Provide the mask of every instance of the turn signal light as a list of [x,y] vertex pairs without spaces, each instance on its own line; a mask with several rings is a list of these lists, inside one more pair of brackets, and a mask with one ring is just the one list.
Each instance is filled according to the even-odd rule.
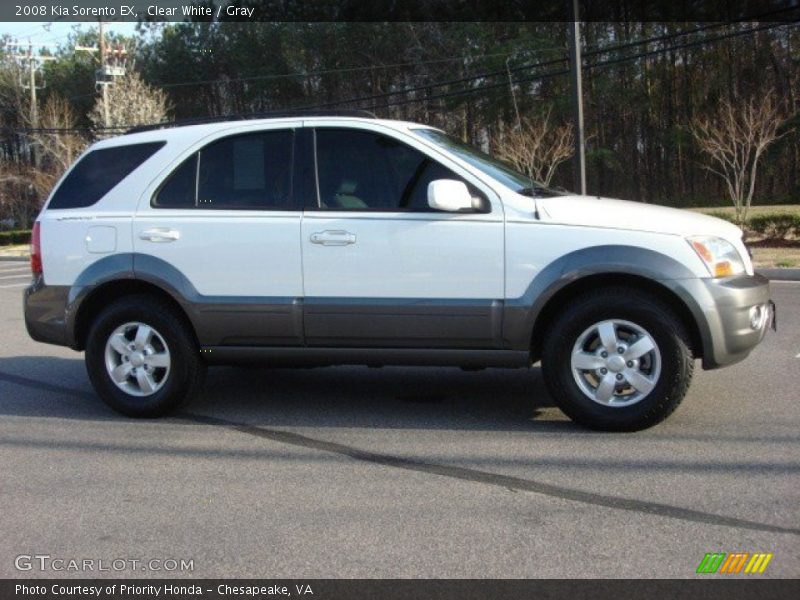
[[734,275],[735,273],[733,266],[729,261],[721,261],[714,264],[714,277],[726,277]]

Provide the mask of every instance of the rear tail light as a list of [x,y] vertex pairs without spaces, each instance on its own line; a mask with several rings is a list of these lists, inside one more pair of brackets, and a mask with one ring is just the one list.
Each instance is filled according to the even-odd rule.
[[31,270],[34,275],[39,275],[43,273],[43,270],[41,254],[41,243],[40,224],[38,221],[34,223],[31,240],[30,254],[31,256]]

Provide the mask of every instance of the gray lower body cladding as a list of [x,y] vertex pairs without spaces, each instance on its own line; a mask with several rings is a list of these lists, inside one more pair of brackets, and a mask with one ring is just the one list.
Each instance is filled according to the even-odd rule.
[[383,366],[389,365],[400,366],[453,366],[469,368],[520,368],[530,366],[530,354],[525,351],[428,348],[326,347],[267,347],[218,346],[201,348],[206,363],[213,365],[227,365],[252,363],[291,367],[312,366],[354,365]]
[[309,346],[327,346],[405,348],[503,349],[500,337],[503,314],[503,302],[488,300],[384,299],[312,298],[304,301],[303,319],[304,329],[304,343]]
[[442,348],[501,349],[499,337],[503,306],[499,301],[396,299],[298,298],[232,298],[228,299],[214,298],[185,305],[202,346],[276,346],[410,348]]
[[66,286],[47,286],[41,275],[36,277],[31,285],[24,291],[24,316],[26,328],[31,338],[39,342],[65,346],[71,346],[71,342],[68,336],[69,330],[66,321],[66,310],[70,288]]
[[763,340],[770,322],[767,317],[757,328],[751,326],[750,312],[755,306],[770,311],[770,298],[769,281],[763,276],[756,275],[717,279],[693,279],[668,282],[670,288],[687,303],[699,327],[704,349],[703,364],[704,369],[713,369],[736,363],[746,358],[755,346]]
[[[121,255],[93,264],[73,287],[45,285],[41,276],[25,291],[25,320],[30,336],[37,341],[75,347],[75,320],[80,307],[98,286],[121,279],[146,281],[170,295],[186,312],[209,362],[235,362],[261,360],[306,364],[434,364],[469,366],[523,366],[528,364],[533,323],[544,302],[563,281],[575,280],[558,270],[549,286],[538,280],[525,297],[515,300],[343,298],[271,298],[206,297],[199,294],[182,274],[161,260],[134,255]],[[715,368],[742,360],[764,337],[766,324],[755,329],[750,326],[750,308],[770,302],[768,280],[758,276],[742,276],[719,280],[679,277],[656,280],[684,301],[696,323],[702,339],[704,368]]]

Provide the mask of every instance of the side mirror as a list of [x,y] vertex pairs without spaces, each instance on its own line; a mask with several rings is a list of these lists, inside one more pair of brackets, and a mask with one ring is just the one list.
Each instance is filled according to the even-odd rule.
[[452,212],[470,212],[474,210],[473,199],[466,185],[461,181],[449,179],[441,179],[429,182],[427,193],[428,203],[431,208]]

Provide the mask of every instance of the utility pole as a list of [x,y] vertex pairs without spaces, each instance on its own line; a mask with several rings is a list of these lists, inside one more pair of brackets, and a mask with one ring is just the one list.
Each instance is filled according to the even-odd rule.
[[93,54],[99,52],[99,67],[95,73],[96,77],[95,82],[96,89],[101,93],[103,120],[103,127],[110,127],[110,114],[108,92],[108,87],[114,84],[116,78],[124,76],[126,72],[127,51],[121,44],[111,50],[113,61],[109,61],[109,54],[105,36],[105,27],[103,21],[99,21],[99,35],[98,46],[83,46],[77,45],[73,48],[77,51],[85,51]]
[[28,53],[29,75],[29,82],[28,86],[30,90],[30,118],[33,129],[38,127],[38,113],[36,93],[37,88],[36,81],[36,74],[37,64],[34,60],[33,55],[33,47],[31,42],[29,42]]
[[[14,43],[7,43],[6,46],[12,46],[18,49],[13,56],[20,64],[20,86],[29,91],[29,108],[28,121],[32,130],[39,127],[38,109],[37,90],[45,88],[44,78],[37,85],[37,73],[44,62],[48,60],[55,60],[55,57],[43,55],[35,55],[33,43],[29,40],[27,46],[27,52],[23,53],[18,50],[26,46],[24,44]],[[38,149],[36,144],[30,144],[31,154],[34,164],[38,167],[40,162]]]
[[[108,84],[103,77],[103,81],[101,85],[102,89],[103,117],[103,121],[104,127],[109,127],[109,121],[108,90]],[[101,69],[104,70],[106,66],[106,53],[104,27],[102,19],[99,23],[99,48]]]
[[[35,55],[33,43],[29,40],[27,46],[27,52],[14,54],[13,57],[18,60],[22,68],[20,75],[20,84],[22,88],[29,91],[29,121],[32,128],[38,127],[38,114],[37,91],[45,87],[43,79],[40,84],[37,84],[37,73],[40,69],[43,63],[48,60],[56,60],[51,56]],[[8,43],[7,46],[12,46],[18,48],[22,48],[26,45],[17,43]],[[22,74],[26,71],[25,76]]]
[[580,28],[578,0],[572,0],[573,20],[569,27],[570,39],[570,65],[572,84],[573,123],[575,134],[574,171],[575,175],[574,182],[575,192],[586,195],[585,148],[582,93],[582,66]]

